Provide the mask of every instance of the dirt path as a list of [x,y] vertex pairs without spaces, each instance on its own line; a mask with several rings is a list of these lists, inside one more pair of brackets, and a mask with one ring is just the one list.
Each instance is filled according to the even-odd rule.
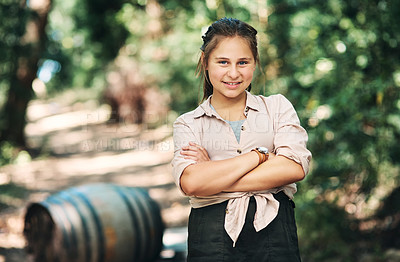
[[0,169],[0,184],[12,184],[24,190],[23,198],[3,197],[0,202],[6,202],[9,207],[4,210],[0,210],[0,262],[27,261],[24,251],[25,241],[22,234],[23,230],[23,221],[27,205],[32,202],[41,201],[51,194],[70,187],[100,182],[105,183],[112,183],[124,186],[139,186],[147,189],[151,197],[158,202],[162,210],[162,216],[166,226],[174,232],[178,232],[180,227],[186,227],[189,210],[188,201],[178,191],[172,179],[170,161],[173,154],[173,144],[171,134],[171,124],[165,123],[154,129],[130,124],[106,125],[107,108],[82,104],[65,108],[52,104],[46,104],[37,101],[29,107],[28,116],[30,121],[26,129],[29,143],[33,151],[45,156],[30,161],[28,155],[21,154],[16,164],[5,166]]

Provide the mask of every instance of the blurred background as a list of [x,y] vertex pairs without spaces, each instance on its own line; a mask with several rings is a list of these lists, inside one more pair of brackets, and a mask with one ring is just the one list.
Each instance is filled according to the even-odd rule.
[[58,190],[93,182],[102,182],[144,187],[161,206],[163,218],[168,228],[185,227],[190,208],[186,199],[179,194],[172,180],[170,162],[173,151],[171,124],[178,115],[196,107],[202,95],[201,84],[194,74],[202,42],[201,36],[212,22],[223,17],[234,17],[250,23],[257,29],[261,62],[254,79],[253,93],[266,95],[283,93],[294,105],[304,126],[309,134],[309,148],[313,154],[311,171],[304,181],[298,183],[299,191],[295,197],[300,246],[304,261],[400,261],[400,186],[400,3],[395,0],[268,0],[194,0],[188,1],[166,0],[26,0],[0,0],[0,262],[24,261],[23,217],[28,203],[41,200]]

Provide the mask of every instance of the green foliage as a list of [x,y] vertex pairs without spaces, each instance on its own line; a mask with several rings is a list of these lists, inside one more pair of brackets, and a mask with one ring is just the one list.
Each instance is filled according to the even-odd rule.
[[[171,108],[179,113],[194,109],[202,96],[201,82],[195,76],[195,69],[200,53],[201,35],[213,21],[224,16],[239,18],[255,26],[258,31],[261,66],[254,79],[253,92],[267,95],[277,93],[285,94],[297,109],[303,125],[309,133],[309,147],[313,154],[312,171],[300,185],[296,200],[301,244],[308,261],[353,261],[359,247],[383,248],[371,239],[360,240],[363,234],[361,224],[367,219],[372,219],[378,203],[399,186],[400,150],[400,59],[400,5],[394,0],[351,1],[337,0],[318,1],[314,0],[279,0],[261,1],[239,0],[179,1],[173,0],[97,1],[93,0],[75,1],[54,0],[49,22],[47,47],[39,66],[48,58],[61,63],[61,70],[46,84],[49,91],[73,87],[90,87],[100,90],[106,86],[106,73],[119,62],[113,59],[123,57],[136,63],[140,74],[152,85],[157,85],[171,95]],[[0,12],[3,22],[0,26],[0,106],[11,78],[10,74],[16,66],[21,38],[24,33],[28,13],[12,1],[2,1]],[[1,143],[2,164],[10,161],[8,144]]]
[[10,142],[6,141],[0,143],[0,166],[7,165],[5,164],[10,164],[15,157],[15,148]]
[[116,57],[121,47],[124,45],[129,33],[118,19],[117,14],[126,1],[94,1],[90,0],[80,1],[65,1],[53,0],[53,7],[49,20],[48,31],[49,38],[47,51],[43,57],[43,61],[46,59],[52,59],[61,63],[61,71],[55,75],[47,85],[49,93],[71,87],[86,87],[104,88],[105,84],[105,72],[109,63]]
[[17,185],[13,183],[8,183],[10,184],[0,185],[0,193],[1,191],[0,198],[0,212],[10,207],[18,207],[18,205],[20,205],[22,198],[23,200],[26,196],[27,192],[26,188]]
[[97,49],[93,51],[94,55],[97,55],[107,62],[117,56],[119,49],[125,42],[129,32],[121,25],[116,18],[116,14],[121,8],[125,1],[124,0],[114,1],[107,1],[87,0],[85,1],[80,1],[76,4],[72,17],[76,24],[76,28],[79,30],[85,30],[88,36],[86,40],[91,44],[99,45]]
[[296,210],[300,221],[299,234],[301,236],[299,243],[303,260],[308,261],[329,261],[333,258],[339,258],[351,257],[354,248],[352,244],[357,240],[357,232],[351,229],[352,224],[348,219],[347,214],[341,209],[331,203],[325,202],[317,203],[311,200],[304,203]]
[[0,28],[0,83],[3,87],[5,81],[10,81],[10,74],[15,66],[16,61],[15,60],[18,49],[20,45],[20,41],[25,32],[25,26],[28,14],[28,13],[25,9],[21,8],[19,3],[15,1],[0,1],[0,17],[2,17],[2,22]]
[[[323,253],[313,252],[308,261],[328,261],[327,257],[340,257],[351,262],[358,244],[353,237],[358,237],[360,218],[366,218],[374,212],[371,206],[374,201],[381,200],[383,190],[388,194],[399,185],[399,139],[400,91],[399,76],[400,61],[394,57],[400,57],[400,32],[398,28],[400,9],[396,1],[350,1],[330,0],[328,1],[283,1],[269,2],[270,8],[274,11],[269,18],[269,24],[266,32],[270,40],[267,48],[266,72],[269,90],[286,94],[296,107],[303,123],[309,133],[309,146],[313,154],[313,168],[300,189],[300,213],[299,217],[300,231],[305,244],[304,250],[324,245]],[[314,198],[303,198],[311,192],[318,192]],[[333,246],[332,241],[341,246]],[[335,254],[335,249],[341,251]]]
[[[31,63],[30,57],[35,57],[36,52],[31,50],[39,49],[34,44],[30,43],[28,37],[25,36],[25,30],[28,20],[36,18],[36,14],[26,9],[19,1],[0,1],[0,16],[2,19],[0,26],[0,97],[0,126],[0,140],[13,140],[13,142],[23,144],[23,132],[25,112],[24,108],[25,102],[32,98],[32,92],[24,87],[20,80],[29,78],[29,68],[33,68],[37,66]],[[14,117],[18,119],[10,119]]]
[[29,153],[25,150],[21,150],[16,146],[12,143],[8,141],[3,141],[1,142],[0,143],[0,167],[5,165],[12,164],[21,164],[26,163],[31,161],[31,157]]
[[[2,107],[5,101],[5,96],[8,90],[9,85],[13,77],[12,73],[13,73],[17,65],[18,52],[21,52],[21,46],[20,41],[25,32],[25,27],[28,16],[28,12],[19,5],[18,1],[0,1],[0,16],[2,20],[0,27],[0,108]],[[3,124],[0,118],[0,126]]]

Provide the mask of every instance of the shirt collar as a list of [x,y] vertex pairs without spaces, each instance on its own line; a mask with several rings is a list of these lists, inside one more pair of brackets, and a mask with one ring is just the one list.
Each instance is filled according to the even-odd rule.
[[195,109],[194,113],[194,117],[197,118],[203,116],[204,114],[211,117],[213,115],[213,111],[211,107],[210,100],[211,102],[211,96],[210,96],[201,104]]
[[246,90],[247,95],[246,104],[245,110],[247,110],[247,108],[252,109],[256,111],[259,111],[260,109],[260,105],[259,101],[258,101],[256,96],[247,91]]
[[[197,118],[206,115],[210,117],[213,116],[217,116],[216,112],[212,109],[211,104],[210,105],[212,95],[211,95],[198,107],[194,110],[194,118]],[[246,98],[246,102],[245,113],[246,113],[251,109],[257,111],[259,111],[260,104],[258,102],[256,96],[251,94],[251,93],[246,90],[246,94],[247,94]]]

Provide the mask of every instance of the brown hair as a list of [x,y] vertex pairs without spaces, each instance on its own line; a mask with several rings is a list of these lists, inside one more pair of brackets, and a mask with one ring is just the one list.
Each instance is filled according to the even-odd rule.
[[[213,92],[213,87],[209,79],[208,72],[206,69],[210,53],[212,52],[223,38],[228,37],[240,36],[248,42],[250,48],[255,60],[256,64],[259,64],[259,59],[256,34],[257,36],[257,30],[248,24],[244,22],[237,19],[231,18],[222,18],[222,19],[215,21],[208,29],[204,36],[202,36],[203,44],[200,49],[202,53],[197,65],[196,74],[197,76],[201,76],[203,83],[203,100],[207,99]],[[251,89],[251,83],[248,88],[249,92]]]

